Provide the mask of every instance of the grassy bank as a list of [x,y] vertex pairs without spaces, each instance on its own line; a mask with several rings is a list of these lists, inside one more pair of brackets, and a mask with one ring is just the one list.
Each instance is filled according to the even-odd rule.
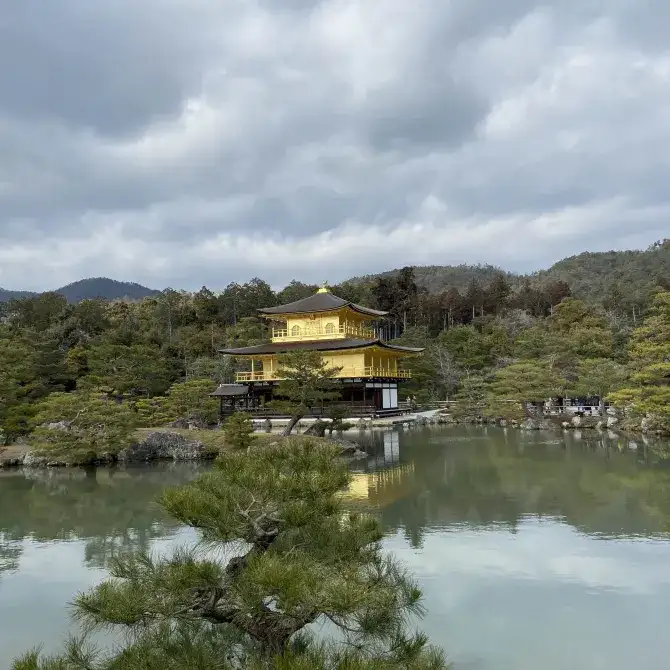
[[[232,445],[227,442],[224,431],[220,430],[197,429],[193,430],[168,427],[137,428],[133,433],[133,441],[140,444],[146,441],[150,435],[157,433],[163,433],[171,435],[178,435],[190,443],[200,442],[204,447],[202,459],[206,460],[215,458],[218,454],[233,449]],[[30,465],[46,465],[49,457],[47,452],[35,452],[30,443],[13,445],[0,448],[0,468],[28,465],[24,460],[27,454],[35,454],[47,456],[44,463],[31,463]],[[263,433],[255,433],[254,447],[260,447],[284,439],[279,434]],[[79,466],[90,465],[90,462],[79,462],[75,460],[68,460],[64,454],[60,453],[48,464],[55,466],[60,465]],[[288,439],[295,440],[309,439],[324,444],[332,444],[332,440],[328,438],[293,435]],[[99,465],[112,464],[117,459],[114,455],[114,460],[98,463]]]

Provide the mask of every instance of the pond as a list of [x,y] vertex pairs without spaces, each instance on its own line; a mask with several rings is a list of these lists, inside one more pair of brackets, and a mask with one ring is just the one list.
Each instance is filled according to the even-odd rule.
[[[410,567],[424,589],[428,613],[422,625],[433,641],[444,647],[457,670],[655,670],[668,666],[670,643],[666,631],[670,613],[670,465],[657,445],[627,443],[613,436],[535,433],[481,427],[449,428],[376,433],[368,439],[369,459],[355,463],[348,504],[375,507],[384,525],[386,546]],[[205,466],[191,464],[161,464],[120,470],[0,472],[0,668],[9,667],[14,656],[41,642],[46,650],[56,650],[69,626],[67,604],[75,593],[104,578],[107,559],[125,547],[166,547],[191,535],[164,516],[153,502],[162,487],[189,481]]]

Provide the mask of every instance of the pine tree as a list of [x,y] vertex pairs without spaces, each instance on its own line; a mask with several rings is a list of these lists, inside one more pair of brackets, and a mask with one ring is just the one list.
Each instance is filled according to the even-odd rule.
[[612,395],[611,400],[614,404],[629,409],[634,416],[643,417],[647,416],[655,429],[664,432],[670,432],[670,292],[664,291],[657,294],[650,313],[642,326],[635,330],[631,339],[629,351],[633,372],[630,386]]
[[243,412],[236,412],[227,420],[224,429],[226,443],[238,450],[246,450],[255,442],[254,427],[249,415]]
[[[350,481],[347,466],[338,459],[338,449],[324,447],[304,438],[292,438],[277,446],[258,449],[252,458],[241,452],[228,452],[217,461],[216,468],[189,485],[163,493],[161,504],[172,517],[199,530],[202,541],[193,548],[182,548],[163,558],[136,551],[111,560],[111,578],[76,599],[76,616],[86,630],[122,628],[127,632],[127,648],[105,655],[86,650],[81,642],[70,644],[61,658],[41,660],[35,651],[15,663],[14,670],[84,669],[91,670],[164,670],[301,669],[310,670],[437,669],[446,668],[442,653],[429,647],[425,635],[406,631],[409,618],[423,613],[421,592],[402,567],[382,552],[380,531],[376,520],[346,511],[340,491]],[[321,627],[328,621],[338,632],[332,641],[318,640],[305,629],[311,624]]]
[[107,459],[132,443],[133,434],[139,422],[139,416],[125,403],[121,404],[100,393],[72,392],[74,393],[53,393],[43,400],[36,404],[36,414],[33,420],[35,429],[31,437],[31,445],[36,451],[70,463],[78,464],[91,463],[101,459]]
[[333,379],[341,369],[329,367],[318,352],[303,350],[298,350],[278,356],[279,369],[278,374],[282,380],[274,393],[277,400],[273,400],[270,405],[279,410],[290,414],[291,418],[283,433],[287,437],[299,421],[308,414],[310,409],[319,405],[323,402],[337,399],[340,395],[333,383]]
[[605,400],[608,395],[621,387],[626,380],[627,375],[624,366],[609,359],[585,359],[578,364],[578,380],[574,390],[578,396],[595,396],[599,398],[601,416],[605,418]]
[[472,417],[484,417],[487,407],[487,393],[488,391],[485,380],[482,376],[474,374],[468,374],[462,381],[461,387],[455,398],[454,414],[457,418]]
[[[538,404],[554,396],[561,387],[561,380],[551,368],[544,362],[527,360],[516,363],[497,372],[490,387],[492,408],[500,408],[506,405],[514,410],[521,409],[526,417],[534,414]],[[506,412],[500,415],[514,416],[514,413]]]
[[172,385],[167,393],[166,409],[172,420],[183,419],[202,427],[216,423],[219,409],[217,400],[209,395],[216,389],[216,385],[213,381],[206,379],[193,379]]

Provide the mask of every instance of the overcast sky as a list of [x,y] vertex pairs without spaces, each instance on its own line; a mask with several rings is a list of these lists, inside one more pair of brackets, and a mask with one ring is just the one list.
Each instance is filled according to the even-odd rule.
[[250,0],[6,0],[0,20],[0,287],[49,289],[86,276],[109,276],[157,287],[218,288],[259,275],[278,287],[292,279],[333,282],[354,275],[411,264],[493,263],[514,271],[536,269],[579,251],[645,247],[670,232],[670,48],[670,2],[663,0]]

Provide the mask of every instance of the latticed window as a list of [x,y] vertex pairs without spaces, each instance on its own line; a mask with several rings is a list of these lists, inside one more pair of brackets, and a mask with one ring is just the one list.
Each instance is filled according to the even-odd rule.
[[325,333],[328,334],[333,334],[335,331],[335,327],[333,323],[327,323],[325,327]]
[[297,325],[296,325],[292,327],[291,331],[291,335],[294,336],[298,336],[301,334],[301,330],[299,326]]

